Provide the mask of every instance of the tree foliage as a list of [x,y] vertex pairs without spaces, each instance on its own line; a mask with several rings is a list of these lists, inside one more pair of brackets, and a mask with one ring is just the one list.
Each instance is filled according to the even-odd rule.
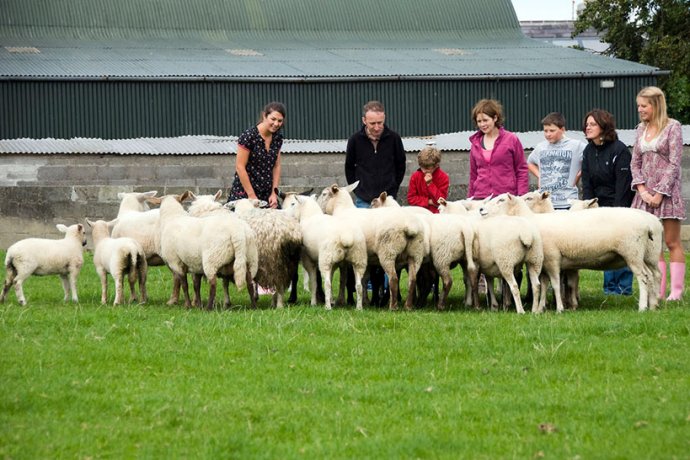
[[602,40],[610,45],[604,54],[623,59],[633,61],[671,71],[669,76],[660,77],[659,84],[667,96],[670,115],[685,124],[690,124],[690,0],[589,0],[575,23],[575,36],[591,27],[602,34]]

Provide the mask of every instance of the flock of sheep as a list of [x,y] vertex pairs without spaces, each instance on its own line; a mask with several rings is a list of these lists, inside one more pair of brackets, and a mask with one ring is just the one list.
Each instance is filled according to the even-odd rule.
[[[201,279],[207,278],[209,289],[206,308],[214,308],[218,278],[224,290],[224,306],[230,306],[229,282],[248,290],[252,308],[256,306],[258,285],[273,291],[272,305],[279,308],[284,306],[284,294],[295,279],[301,262],[309,279],[312,305],[317,305],[317,274],[322,275],[325,309],[333,308],[331,279],[335,269],[341,269],[341,286],[338,302],[343,303],[348,267],[352,267],[358,310],[369,303],[364,283],[368,267],[379,265],[388,276],[390,289],[389,309],[398,309],[400,269],[408,270],[408,282],[405,309],[414,308],[418,273],[432,272],[440,281],[437,309],[445,309],[453,282],[450,270],[460,264],[465,279],[465,304],[479,309],[478,279],[481,272],[491,281],[495,277],[504,280],[509,290],[503,297],[504,305],[511,296],[518,314],[524,312],[515,273],[525,267],[530,281],[533,313],[545,311],[547,286],[550,281],[558,313],[566,306],[578,308],[577,269],[605,270],[629,266],[639,283],[639,310],[654,309],[658,303],[660,276],[657,264],[663,238],[661,222],[646,212],[628,208],[597,208],[594,202],[577,202],[569,212],[555,212],[547,192],[532,192],[520,197],[505,194],[486,200],[441,201],[438,215],[418,207],[402,207],[384,193],[373,201],[371,210],[356,208],[350,194],[357,183],[345,187],[327,186],[319,196],[281,193],[282,210],[264,209],[254,199],[220,204],[221,194],[197,196],[190,192],[156,198],[156,192],[118,194],[121,201],[117,217],[110,222],[85,220],[91,229],[94,245],[94,264],[101,281],[101,303],[107,303],[107,273],[115,279],[115,304],[123,303],[123,282],[128,278],[131,301],[147,302],[146,277],[148,266],[167,265],[173,273],[174,282],[169,304],[177,303],[182,289],[185,306],[201,306]],[[81,224],[56,226],[66,236],[61,240],[31,238],[19,241],[8,249],[5,260],[6,278],[0,299],[2,303],[13,285],[20,305],[26,305],[22,284],[31,275],[59,274],[63,282],[64,300],[78,301],[76,286],[83,259],[87,228]],[[186,275],[193,275],[194,298],[190,298]],[[492,287],[488,291],[492,307],[498,306]],[[295,301],[297,288],[293,285],[289,301]],[[567,295],[563,301],[562,284]]]

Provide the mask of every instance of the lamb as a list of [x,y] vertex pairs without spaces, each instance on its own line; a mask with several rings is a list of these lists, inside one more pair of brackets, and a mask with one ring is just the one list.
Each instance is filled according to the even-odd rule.
[[[443,283],[443,290],[437,300],[437,310],[445,310],[448,296],[453,284],[451,273],[452,267],[459,263],[464,264],[463,271],[469,272],[469,277],[473,276],[476,270],[472,251],[475,234],[470,222],[465,216],[450,214],[434,214],[424,208],[413,206],[400,208],[406,211],[415,213],[424,219],[429,228],[428,237],[430,251],[429,256],[436,271],[440,276]],[[372,207],[399,207],[398,203],[384,192],[372,201]]]
[[336,184],[324,189],[318,199],[319,204],[325,213],[352,221],[361,228],[365,236],[370,263],[379,263],[389,278],[390,291],[389,310],[397,310],[398,304],[399,281],[395,264],[406,264],[408,271],[408,292],[404,307],[408,310],[412,308],[417,273],[422,262],[424,255],[428,250],[425,246],[424,225],[419,217],[394,208],[362,209],[356,208],[349,193],[357,186],[358,181],[342,189]]
[[[627,264],[637,278],[640,290],[639,311],[656,308],[658,301],[657,295],[660,282],[660,274],[657,263],[661,249],[663,230],[661,223],[649,213],[629,208],[598,208],[575,212],[562,212],[546,214],[534,214],[523,198],[504,193],[488,203],[483,211],[488,214],[503,214],[525,216],[536,222],[542,236],[544,251],[544,271],[551,281],[558,312],[564,311],[560,290],[559,276],[561,270],[587,269],[602,270],[619,268]],[[542,291],[539,307],[540,312],[544,310],[546,293]]]
[[[137,241],[142,247],[146,256],[147,266],[161,266],[166,264],[160,255],[158,224],[160,213],[159,209],[149,209],[148,203],[160,205],[161,198],[156,197],[157,191],[142,192],[122,192],[117,195],[121,200],[116,222],[112,229],[111,234],[113,238],[130,237]],[[179,301],[179,280],[174,277],[172,294],[166,304],[173,305]]]
[[[209,283],[209,295],[207,308],[212,309],[214,305],[218,275],[232,276],[239,290],[246,285],[254,306],[254,294],[252,290],[252,282],[257,273],[258,257],[254,233],[245,222],[230,213],[209,216],[200,218],[189,216],[180,203],[187,199],[190,192],[186,192],[181,195],[171,195],[164,197],[161,203],[159,224],[160,240],[160,253],[182,285],[185,296],[185,306],[191,306],[186,277],[187,272],[205,275]],[[194,304],[199,304],[201,300],[197,297]]]
[[147,301],[146,283],[147,269],[146,257],[143,249],[137,241],[129,237],[111,238],[109,229],[117,222],[106,222],[102,220],[93,221],[86,219],[87,224],[92,228],[92,236],[94,244],[94,252],[93,261],[101,281],[101,304],[107,303],[107,274],[110,273],[114,280],[115,288],[115,296],[113,304],[118,305],[122,303],[123,297],[123,279],[126,273],[129,282],[131,299],[136,302],[137,298],[135,284],[138,280],[142,303]]
[[[537,312],[540,282],[539,277],[544,260],[542,239],[538,229],[530,220],[522,217],[496,215],[492,217],[485,217],[473,220],[474,230],[476,237],[473,252],[475,259],[480,271],[490,277],[501,276],[508,284],[518,313],[524,313],[518,285],[515,278],[515,269],[525,264],[532,285],[533,299],[532,311]],[[473,289],[473,303],[476,308],[479,304],[478,291]],[[474,278],[471,286],[477,286]]]
[[221,189],[214,195],[196,198],[189,209],[190,215],[206,215],[217,212],[229,214],[228,209],[235,209],[235,215],[248,224],[255,234],[258,250],[258,270],[254,279],[260,286],[274,291],[272,298],[272,306],[279,308],[284,308],[284,295],[298,269],[302,244],[302,236],[299,222],[294,218],[279,210],[271,209],[259,209],[252,200],[245,199],[227,203],[227,210],[216,201],[222,193]]
[[157,233],[159,214],[159,209],[149,209],[147,202],[160,204],[160,198],[156,198],[157,190],[141,193],[134,192],[117,194],[121,201],[117,216],[117,220],[111,231],[113,238],[128,237],[135,239],[143,248],[147,258],[147,264],[151,266],[159,266],[165,264],[158,254]]
[[317,280],[316,271],[317,264],[321,273],[324,284],[325,298],[325,310],[331,310],[332,288],[332,276],[334,268],[343,262],[349,262],[353,268],[355,280],[355,289],[357,294],[356,305],[357,310],[363,310],[362,295],[362,279],[365,273],[368,259],[365,235],[359,227],[348,221],[324,214],[314,198],[290,193],[283,195],[283,208],[299,220],[302,233],[303,247],[301,260],[309,275],[311,298],[311,306],[316,305],[316,284]]
[[0,303],[3,302],[11,286],[14,285],[16,296],[20,305],[27,305],[23,290],[23,283],[30,275],[47,275],[58,274],[62,282],[64,293],[64,301],[68,300],[71,292],[71,298],[73,302],[78,302],[77,288],[76,284],[83,262],[83,248],[86,244],[85,227],[81,224],[75,224],[68,227],[62,224],[57,224],[57,228],[60,232],[65,233],[65,237],[61,240],[30,238],[18,241],[9,247],[5,257],[6,278],[0,299]]

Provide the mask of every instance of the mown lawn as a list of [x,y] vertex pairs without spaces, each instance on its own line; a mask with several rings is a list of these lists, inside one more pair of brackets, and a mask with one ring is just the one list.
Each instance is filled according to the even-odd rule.
[[259,310],[246,309],[246,296],[234,294],[238,307],[228,311],[189,310],[165,305],[171,285],[167,269],[153,268],[149,278],[150,304],[118,307],[100,305],[100,287],[90,260],[81,271],[79,304],[62,303],[62,288],[57,277],[32,278],[24,285],[29,307],[18,307],[13,291],[0,309],[0,456],[7,458],[382,458],[659,459],[690,458],[690,306],[662,302],[657,312],[638,313],[636,297],[607,297],[600,293],[602,276],[596,272],[582,272],[581,307],[577,312],[537,315],[469,310],[460,306],[462,289],[453,288],[451,311],[392,312],[371,308],[359,313],[350,307],[328,311],[308,305],[308,295],[300,291],[300,304],[280,310],[270,310],[268,297],[261,297]]

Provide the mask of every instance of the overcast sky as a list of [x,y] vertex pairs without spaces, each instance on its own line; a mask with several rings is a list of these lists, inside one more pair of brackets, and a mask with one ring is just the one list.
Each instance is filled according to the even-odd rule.
[[[573,0],[512,0],[513,5],[517,14],[518,20],[571,20],[572,16]],[[575,5],[581,2],[581,0],[575,0]]]

